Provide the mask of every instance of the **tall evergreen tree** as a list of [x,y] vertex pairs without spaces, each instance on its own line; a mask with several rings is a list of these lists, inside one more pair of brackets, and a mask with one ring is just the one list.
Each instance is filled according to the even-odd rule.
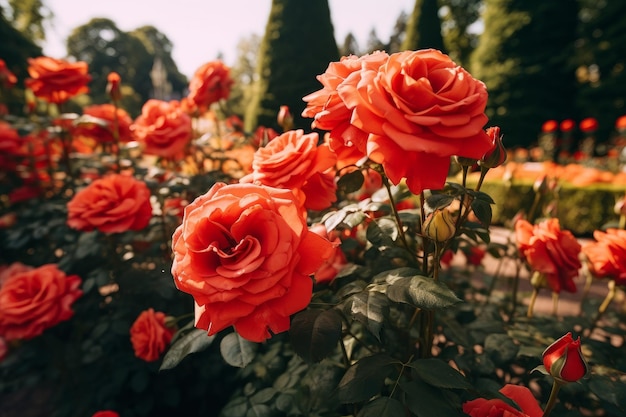
[[358,43],[355,37],[352,32],[349,32],[344,39],[343,44],[340,49],[340,55],[343,56],[356,55],[360,55]]
[[414,50],[428,48],[434,48],[444,52],[444,45],[441,33],[441,20],[439,16],[439,9],[438,0],[416,0],[413,11],[407,23],[406,33],[401,48],[403,50]]
[[562,0],[558,2],[539,0],[485,0],[484,29],[479,44],[472,57],[471,71],[474,76],[484,81],[489,93],[487,114],[490,118],[490,125],[501,126],[507,146],[527,146],[536,141],[541,124],[548,119],[559,120],[576,117],[575,110],[576,83],[573,59],[576,41],[578,4],[577,0]]
[[310,128],[311,120],[302,118],[301,113],[305,107],[302,97],[321,88],[315,76],[324,72],[330,62],[338,60],[339,55],[327,0],[311,0],[304,2],[297,0],[273,0],[263,39],[260,47],[257,71],[258,79],[255,84],[250,104],[247,110],[245,123],[247,130],[253,130],[259,125],[278,128],[276,118],[280,105],[288,105],[293,115],[295,127]]

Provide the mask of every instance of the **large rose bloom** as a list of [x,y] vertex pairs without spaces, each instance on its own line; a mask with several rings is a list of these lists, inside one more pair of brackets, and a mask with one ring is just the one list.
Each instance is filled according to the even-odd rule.
[[479,398],[463,403],[463,412],[472,417],[542,417],[543,411],[534,397],[532,393],[527,387],[510,384],[506,384],[499,392],[514,401],[521,409],[521,411],[513,407],[502,400],[498,399],[491,399]]
[[73,228],[84,231],[98,230],[105,233],[119,233],[131,230],[140,230],[146,227],[151,219],[152,209],[150,198],[151,193],[145,183],[127,175],[114,174],[104,178],[96,180],[88,186],[77,193],[67,205],[68,211],[68,225]]
[[111,143],[115,142],[114,133],[117,125],[117,130],[119,135],[118,140],[122,142],[128,142],[132,140],[133,136],[130,127],[133,121],[129,114],[123,109],[110,104],[99,104],[85,107],[82,114],[101,119],[104,125],[96,123],[91,124],[87,123],[79,125],[74,131],[74,135],[80,135],[95,139],[99,143]]
[[[326,143],[318,145],[319,137],[317,133],[304,134],[303,129],[288,131],[277,137],[264,147],[259,148],[255,153],[252,165],[253,172],[239,180],[243,183],[252,182],[273,187],[295,190],[301,189],[305,192],[308,191],[305,207],[319,210],[329,207],[336,199],[335,191],[336,187],[331,174],[328,182],[328,175],[319,176],[334,167],[337,159],[335,154]],[[321,196],[327,196],[321,201],[319,200]]]
[[310,277],[333,253],[333,245],[326,239],[308,230],[303,202],[289,190],[251,184],[230,184],[219,183],[186,207],[182,224],[178,227],[173,236],[174,261],[171,272],[179,289],[192,295],[195,301],[195,327],[205,329],[212,335],[232,325],[243,338],[256,342],[262,342],[274,334],[289,330],[290,316],[308,306],[312,293],[312,281]]
[[479,159],[493,146],[483,128],[488,119],[484,113],[487,101],[487,93],[485,85],[456,64],[447,56],[436,50],[429,50],[407,51],[392,54],[379,69],[365,68],[352,74],[337,87],[339,95],[348,108],[352,110],[351,123],[358,128],[370,133],[367,142],[367,155],[376,162],[382,164],[386,174],[393,183],[398,184],[404,177],[410,190],[416,195],[426,189],[439,189],[444,186],[450,165],[450,157],[454,155]]
[[175,332],[175,328],[166,326],[165,322],[166,316],[163,312],[156,312],[151,308],[142,312],[137,318],[130,329],[130,338],[136,357],[148,362],[156,361],[167,348]]
[[172,159],[182,158],[185,148],[191,139],[192,135],[192,127],[191,118],[183,110],[179,102],[174,100],[168,102],[154,99],[150,99],[144,103],[141,114],[130,127],[134,133],[138,141],[144,145],[144,153]]
[[70,62],[63,60],[43,56],[28,59],[29,66],[28,71],[30,78],[25,79],[25,85],[32,90],[35,96],[52,103],[63,103],[73,97],[80,94],[90,92],[87,84],[91,81],[91,77],[88,73],[88,64],[82,61],[76,62]]
[[217,60],[208,62],[199,67],[194,74],[190,82],[188,98],[201,110],[205,110],[212,104],[222,99],[227,99],[230,93],[231,87],[234,81],[230,76],[230,68],[221,61]]
[[618,229],[608,229],[604,232],[598,230],[593,233],[595,241],[587,243],[582,247],[582,251],[587,258],[590,269],[594,276],[598,278],[607,278],[615,280],[617,285],[626,285],[626,230]]
[[368,133],[351,124],[351,111],[339,96],[337,90],[340,84],[352,74],[356,73],[355,78],[359,76],[361,70],[371,70],[376,71],[387,60],[388,56],[387,52],[378,51],[371,54],[358,57],[353,55],[342,57],[340,61],[330,63],[325,73],[318,76],[317,78],[323,86],[323,88],[302,98],[308,104],[301,116],[315,118],[311,127],[329,131],[331,148],[337,152],[341,151],[344,147],[355,148],[360,154],[360,158],[366,155],[366,144]]
[[542,273],[546,277],[547,283],[553,292],[560,293],[563,289],[569,292],[576,292],[576,286],[573,280],[578,274],[581,264],[579,257],[581,246],[569,230],[561,230],[559,221],[555,218],[551,218],[534,225],[523,219],[518,220],[515,224],[515,229],[517,244],[520,253],[534,271]]
[[83,294],[79,288],[81,281],[79,277],[75,275],[68,276],[54,264],[47,264],[40,267],[16,273],[8,278],[0,288],[0,336],[4,337],[7,341],[19,339],[29,339],[42,334],[44,330],[50,328],[63,321],[70,319],[73,315],[72,304]]

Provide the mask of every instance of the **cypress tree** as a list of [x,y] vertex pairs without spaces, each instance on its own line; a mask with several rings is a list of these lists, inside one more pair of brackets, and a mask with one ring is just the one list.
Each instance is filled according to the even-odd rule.
[[260,48],[255,82],[250,103],[247,109],[245,124],[246,130],[251,131],[260,125],[278,129],[276,118],[280,105],[288,105],[294,118],[294,126],[298,128],[310,129],[311,119],[302,119],[301,114],[305,107],[302,97],[321,88],[316,76],[324,72],[330,62],[339,60],[339,55],[327,0],[311,0],[304,2],[297,0],[273,0],[269,17]]
[[562,0],[557,2],[540,0],[485,0],[484,29],[472,58],[471,73],[486,83],[489,94],[487,114],[490,118],[489,126],[497,125],[501,127],[508,147],[519,145],[527,146],[536,141],[542,123],[549,119],[562,120],[566,118],[576,118],[575,108],[576,86],[574,59],[575,43],[577,36],[577,17],[578,9],[576,0]]
[[437,0],[416,0],[414,8],[407,24],[406,34],[401,47],[402,50],[413,50],[429,48],[435,48],[445,53],[443,39],[441,33],[441,20],[438,13],[439,8]]

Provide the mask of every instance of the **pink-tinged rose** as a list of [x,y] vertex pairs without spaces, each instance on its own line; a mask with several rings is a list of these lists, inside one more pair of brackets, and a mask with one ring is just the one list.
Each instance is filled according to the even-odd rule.
[[43,56],[28,59],[29,66],[28,71],[30,78],[25,79],[25,86],[32,90],[35,96],[49,102],[59,104],[64,102],[77,95],[90,92],[87,84],[91,81],[91,77],[88,73],[88,64],[82,61],[76,62],[72,62]]
[[564,119],[559,125],[560,130],[565,133],[566,132],[570,132],[574,130],[576,126],[576,124],[574,120],[570,119]]
[[75,275],[67,275],[54,264],[47,264],[42,266],[13,274],[6,279],[0,289],[0,335],[8,341],[22,339],[30,339],[40,335],[47,329],[71,318],[74,313],[70,306],[83,294],[80,289],[81,279]]
[[[319,137],[317,133],[304,134],[302,129],[285,132],[263,147],[258,149],[255,153],[252,165],[253,172],[240,179],[240,183],[249,183],[262,184],[266,186],[296,190],[309,188],[310,192],[307,196],[306,208],[327,208],[326,202],[336,201],[332,197],[328,198],[328,194],[336,189],[333,182],[324,177],[325,173],[336,164],[336,156],[326,143],[318,145]],[[316,196],[314,193],[320,190],[325,193],[321,196]],[[311,184],[307,184],[310,180]]]
[[427,189],[441,189],[444,185],[448,174],[451,156],[479,159],[492,147],[491,140],[483,129],[488,120],[485,111],[487,100],[487,91],[485,85],[455,63],[447,56],[436,50],[428,49],[416,51],[406,51],[392,54],[380,68],[364,68],[350,75],[337,89],[339,95],[348,108],[352,110],[351,125],[369,133],[367,141],[367,155],[374,161],[383,165],[384,171],[393,183],[397,184],[405,177],[408,188],[416,195]]
[[362,70],[371,70],[375,71],[387,60],[388,56],[387,52],[379,51],[359,57],[353,55],[342,57],[340,61],[330,63],[325,73],[317,77],[323,88],[302,98],[308,104],[301,116],[313,118],[312,127],[329,131],[331,148],[337,152],[346,147],[351,148],[360,155],[358,159],[366,155],[366,144],[368,133],[358,128],[351,123],[352,112],[346,105],[338,93],[338,88],[347,78],[353,74],[351,81],[357,83]]
[[626,230],[610,228],[604,232],[599,230],[593,232],[595,240],[587,243],[582,247],[582,252],[586,257],[591,271],[596,278],[606,278],[614,280],[617,285],[626,285]]
[[581,264],[579,257],[581,246],[571,232],[567,230],[561,230],[559,220],[555,218],[551,218],[534,225],[523,219],[518,220],[515,224],[515,231],[517,246],[522,257],[534,271],[540,272],[546,277],[547,283],[553,292],[559,293],[563,290],[570,292],[576,292],[576,286],[573,280],[578,275]]
[[174,100],[168,102],[154,99],[150,99],[143,105],[141,114],[130,127],[138,141],[144,146],[144,153],[172,159],[179,159],[184,156],[184,152],[192,137],[192,127],[191,118],[184,111],[179,102]]
[[152,362],[158,360],[163,352],[165,352],[176,330],[175,328],[166,326],[166,315],[162,312],[156,312],[151,308],[140,313],[130,329],[130,339],[134,350],[135,356],[147,362]]
[[542,417],[543,411],[534,397],[532,393],[527,387],[510,384],[506,384],[500,391],[500,393],[512,400],[519,406],[521,410],[517,409],[500,399],[491,399],[479,398],[463,403],[463,412],[472,417]]
[[288,190],[253,184],[231,184],[217,183],[205,194],[199,197],[186,207],[182,223],[172,237],[174,257],[172,272],[176,285],[179,289],[192,295],[195,301],[195,326],[207,330],[210,336],[232,325],[243,338],[258,343],[289,329],[291,315],[307,307],[311,299],[313,282],[310,276],[333,254],[333,245],[327,240],[308,230],[303,198]]
[[205,63],[197,69],[192,78],[189,85],[189,92],[188,97],[201,111],[205,111],[210,105],[222,99],[227,99],[230,93],[231,88],[234,82],[230,76],[230,68],[221,61],[217,60]]
[[119,174],[113,174],[95,181],[75,194],[71,201],[67,203],[68,213],[67,224],[72,228],[84,231],[90,231],[96,229],[104,233],[120,233],[132,230],[141,230],[148,225],[152,215],[152,206],[150,200],[151,193],[145,183],[130,176]]
[[582,353],[580,337],[574,340],[570,331],[567,334],[558,339],[545,349],[542,356],[543,364],[547,372],[556,379],[562,382],[575,382],[586,376],[589,371],[587,363]]

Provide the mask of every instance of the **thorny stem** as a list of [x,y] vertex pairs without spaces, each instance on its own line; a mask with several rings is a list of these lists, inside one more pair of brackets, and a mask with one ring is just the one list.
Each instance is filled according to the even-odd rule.
[[558,393],[561,387],[562,383],[558,381],[555,379],[553,383],[552,389],[542,417],[548,417],[555,405],[558,397]]

